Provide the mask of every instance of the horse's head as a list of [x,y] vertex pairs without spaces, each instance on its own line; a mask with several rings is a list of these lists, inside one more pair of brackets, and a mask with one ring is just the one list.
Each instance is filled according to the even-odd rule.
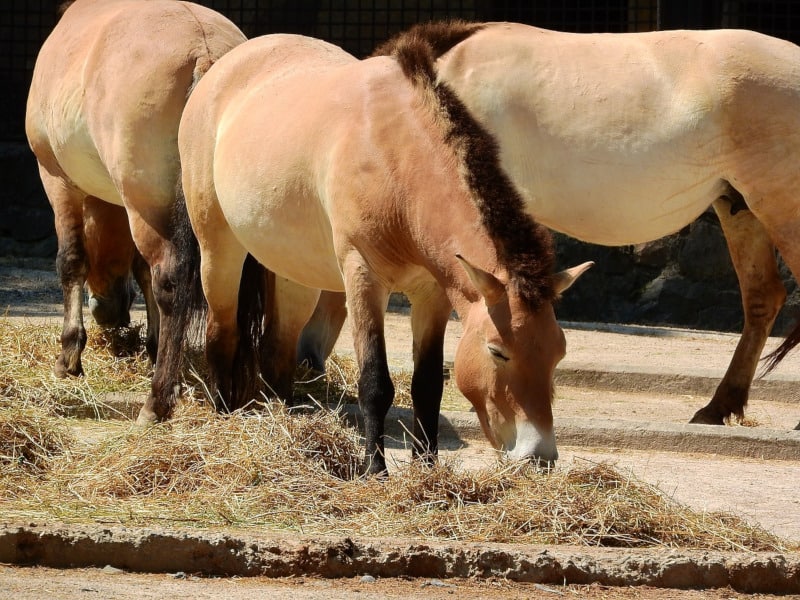
[[[550,465],[558,458],[552,415],[553,377],[556,365],[565,356],[566,344],[564,334],[556,320],[552,304],[546,301],[538,310],[531,310],[518,296],[511,285],[461,259],[463,265],[482,297],[472,304],[463,320],[463,334],[456,352],[454,368],[456,382],[460,390],[474,406],[485,434],[493,446],[511,458],[539,460]],[[586,263],[555,275],[555,289],[559,293],[568,288],[592,263]]]
[[87,279],[87,286],[89,294],[88,305],[93,318],[100,327],[111,328],[126,326],[130,324],[130,309],[135,298],[136,292],[132,276],[128,273],[124,275],[119,275],[106,277],[94,276],[90,273]]

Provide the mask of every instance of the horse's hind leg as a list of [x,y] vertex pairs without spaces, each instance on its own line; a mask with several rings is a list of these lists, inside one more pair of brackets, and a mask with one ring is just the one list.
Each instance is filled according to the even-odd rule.
[[89,266],[84,244],[83,202],[85,195],[59,177],[53,175],[40,165],[39,169],[42,183],[54,212],[56,233],[58,238],[57,269],[61,282],[64,304],[64,318],[61,337],[61,352],[53,369],[57,377],[78,376],[83,374],[81,355],[87,340],[82,311],[84,283],[88,272]]
[[714,204],[714,208],[719,217],[740,285],[744,315],[744,328],[731,362],[711,401],[693,416],[691,423],[721,424],[732,415],[742,417],[748,400],[749,389],[756,371],[759,359],[776,317],[786,298],[786,291],[778,272],[774,246],[765,228],[750,210],[741,210],[732,216],[730,202],[725,199],[718,199]]
[[160,316],[157,304],[153,292],[151,271],[149,266],[137,249],[134,256],[132,268],[133,274],[142,293],[144,299],[147,318],[147,331],[145,345],[148,356],[154,365],[157,358],[157,351],[159,334]]
[[347,315],[345,294],[341,292],[323,291],[312,315],[302,331],[297,351],[299,364],[305,363],[311,368],[319,372],[325,372],[325,362],[333,350]]
[[319,290],[308,288],[281,277],[275,276],[275,293],[272,314],[266,330],[266,337],[262,363],[262,376],[274,395],[290,403],[292,399],[292,392],[297,362],[297,342],[301,331],[311,315],[320,296]]
[[209,388],[212,395],[212,399],[218,410],[230,410],[234,404],[237,408],[241,403],[239,398],[232,399],[234,361],[239,343],[238,317],[239,291],[242,278],[242,270],[247,254],[224,224],[219,231],[204,231],[210,235],[203,238],[204,232],[197,231],[201,250],[201,272],[202,286],[208,305],[206,328],[206,354],[209,372]]

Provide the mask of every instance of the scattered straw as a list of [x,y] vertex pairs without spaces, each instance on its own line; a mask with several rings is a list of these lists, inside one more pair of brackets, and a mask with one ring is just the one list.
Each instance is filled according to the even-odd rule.
[[144,430],[126,425],[113,434],[101,436],[99,442],[79,444],[53,462],[38,484],[3,508],[8,518],[112,521],[131,524],[188,523],[200,526],[230,525],[301,531],[305,533],[463,540],[468,541],[637,547],[660,546],[737,550],[779,550],[785,547],[779,539],[732,516],[694,512],[665,497],[660,491],[606,465],[570,466],[546,475],[529,466],[501,463],[479,470],[461,468],[454,460],[443,460],[431,469],[420,464],[395,465],[388,479],[362,479],[357,475],[363,449],[358,434],[329,409],[290,414],[281,404],[267,404],[257,413],[219,416],[196,404],[186,404],[172,422]]
[[55,457],[63,455],[73,443],[72,435],[64,424],[51,418],[47,411],[31,406],[15,407],[6,398],[0,398],[0,471],[5,475],[16,475],[22,472],[31,473],[42,473],[49,470]]
[[[97,328],[89,327],[89,342],[82,356],[84,377],[59,379],[53,373],[53,366],[60,350],[60,329],[56,324],[45,325],[0,318],[0,397],[11,398],[18,404],[29,403],[57,414],[103,417],[113,416],[115,409],[106,403],[106,395],[114,393],[148,393],[150,386],[151,368],[143,351],[133,352],[131,356],[118,357],[111,350],[121,350],[117,342],[109,342],[109,336]],[[128,350],[133,351],[132,333],[128,333]],[[128,332],[139,331],[135,327]]]
[[[431,469],[419,464],[393,465],[388,479],[362,479],[357,474],[364,448],[358,434],[327,408],[290,412],[278,403],[267,403],[254,413],[218,416],[198,402],[185,402],[171,422],[141,430],[125,420],[74,421],[64,417],[71,402],[98,403],[110,391],[148,393],[150,373],[142,354],[120,360],[101,344],[86,348],[84,378],[57,380],[50,373],[58,348],[58,332],[56,327],[17,325],[0,320],[0,498],[5,519],[113,522],[136,525],[185,524],[203,527],[231,525],[317,533],[385,537],[418,537],[485,542],[681,547],[726,550],[785,550],[785,542],[733,516],[693,511],[666,497],[659,490],[603,464],[561,466],[549,475],[517,464],[498,463],[481,470],[463,468],[454,460],[443,460]],[[299,399],[337,402],[355,393],[355,366],[345,358],[328,364],[329,378],[303,384],[324,387],[300,392]]]

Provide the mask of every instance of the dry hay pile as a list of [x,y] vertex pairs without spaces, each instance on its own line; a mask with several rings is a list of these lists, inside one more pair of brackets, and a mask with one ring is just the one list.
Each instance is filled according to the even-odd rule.
[[36,485],[27,490],[0,489],[0,496],[8,498],[3,509],[8,519],[118,522],[128,524],[182,524],[290,529],[308,534],[334,534],[377,537],[420,537],[469,541],[620,546],[669,546],[733,550],[783,550],[782,541],[732,516],[694,512],[664,497],[658,490],[619,473],[608,465],[574,466],[546,474],[529,467],[499,463],[493,469],[466,470],[448,460],[431,469],[418,464],[394,465],[388,480],[357,477],[362,448],[358,434],[328,409],[292,415],[280,404],[268,404],[261,413],[220,417],[197,405],[185,406],[172,422],[145,430],[129,427],[94,444],[73,444],[70,452],[54,457]]
[[60,349],[60,334],[58,326],[14,322],[0,317],[0,399],[13,399],[15,404],[29,403],[57,414],[102,417],[115,416],[116,409],[104,402],[108,393],[147,393],[150,386],[150,369],[144,350],[139,327],[118,329],[113,334],[91,327],[88,332],[89,339],[82,357],[85,377],[60,379],[53,375],[52,369]]
[[14,406],[7,398],[0,398],[0,478],[29,474],[42,474],[50,471],[56,458],[66,454],[74,441],[71,433],[64,423],[52,417],[47,411],[25,403],[20,407]]
[[[219,417],[197,403],[185,403],[172,422],[141,430],[127,421],[82,421],[65,418],[64,402],[75,396],[98,404],[109,390],[150,390],[143,356],[118,360],[98,344],[84,354],[87,378],[58,381],[50,372],[58,348],[56,328],[10,326],[0,318],[0,507],[6,519],[152,525],[235,526],[293,530],[305,533],[379,537],[420,537],[466,541],[623,546],[668,546],[728,550],[785,550],[783,541],[732,516],[694,512],[665,497],[660,491],[606,465],[560,467],[548,475],[529,467],[500,463],[484,470],[467,470],[449,459],[430,469],[418,464],[392,465],[388,479],[362,479],[357,475],[363,449],[359,435],[334,412],[324,409],[290,414],[281,404],[266,404],[260,412]],[[335,364],[345,385],[322,384],[323,390],[301,392],[335,401],[356,379]]]

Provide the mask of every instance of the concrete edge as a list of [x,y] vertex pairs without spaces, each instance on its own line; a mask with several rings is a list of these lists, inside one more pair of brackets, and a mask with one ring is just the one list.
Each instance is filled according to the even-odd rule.
[[550,584],[599,584],[613,586],[648,586],[670,588],[711,588],[730,587],[741,593],[800,593],[800,553],[735,553],[657,548],[633,549],[434,542],[425,540],[356,540],[345,537],[300,537],[292,535],[140,528],[94,525],[25,525],[5,524],[0,527],[0,562],[18,565],[36,565],[57,568],[113,567],[138,572],[165,573],[185,572],[214,576],[255,576],[278,577],[306,575],[330,578],[369,575],[380,577],[484,578],[500,577],[519,582]]
[[[583,418],[560,418],[555,422],[556,435],[559,445],[677,452],[711,454],[771,460],[800,460],[800,431],[785,431],[756,428],[646,422]],[[476,413],[444,411],[439,417],[440,440],[463,440],[484,438]],[[402,440],[412,428],[413,415],[410,409],[393,407],[386,418],[386,435]],[[360,418],[359,408],[355,405],[342,405],[341,410],[352,423],[358,423]]]
[[[629,369],[625,370],[601,369],[597,370],[586,367],[556,367],[554,381],[557,386],[581,387],[612,392],[644,392],[654,394],[681,395],[687,394],[708,397],[712,397],[721,380],[721,376],[686,375],[664,373],[640,372]],[[800,380],[774,379],[755,379],[751,385],[749,395],[749,401],[769,401],[800,404]]]

